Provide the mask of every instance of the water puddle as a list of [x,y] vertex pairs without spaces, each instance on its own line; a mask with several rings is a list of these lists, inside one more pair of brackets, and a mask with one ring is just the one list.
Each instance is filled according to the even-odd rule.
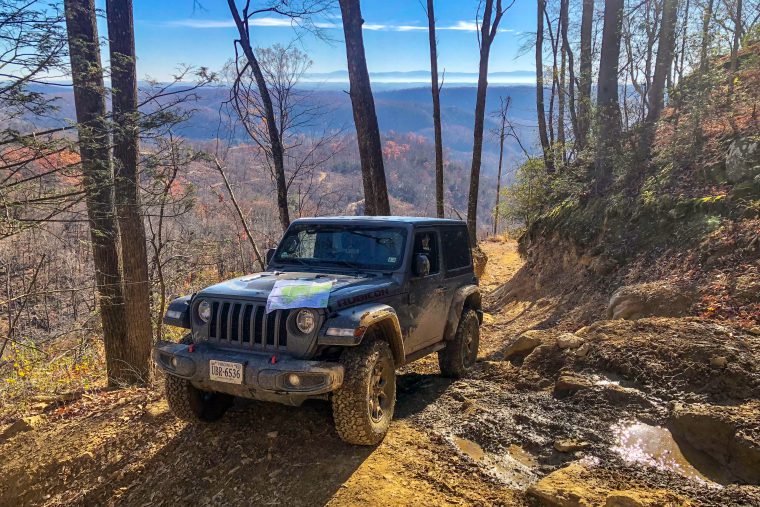
[[653,467],[660,470],[674,472],[692,480],[708,485],[718,485],[698,470],[689,462],[676,442],[668,429],[639,422],[617,424],[612,429],[615,440],[615,446],[611,449],[620,455],[624,461]]
[[471,440],[459,437],[454,437],[454,442],[461,451],[475,461],[481,461],[485,458],[485,453],[481,446]]
[[486,452],[479,444],[468,439],[454,436],[453,441],[459,451],[484,467],[490,474],[509,486],[519,489],[524,489],[537,479],[533,469],[537,464],[533,456],[517,445],[510,445],[507,455],[499,456]]

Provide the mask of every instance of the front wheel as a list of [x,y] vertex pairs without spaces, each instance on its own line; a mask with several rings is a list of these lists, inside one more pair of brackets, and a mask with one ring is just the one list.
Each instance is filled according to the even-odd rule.
[[332,400],[333,415],[337,433],[345,442],[358,445],[376,445],[385,437],[394,413],[396,397],[396,381],[394,360],[388,343],[381,340],[370,340],[366,339],[357,347],[346,350],[340,359],[345,369],[344,384],[333,393]]
[[447,342],[445,348],[438,352],[439,367],[443,376],[453,378],[463,378],[474,365],[477,358],[479,343],[479,321],[475,311],[467,308],[463,311],[455,336]]
[[[189,381],[167,373],[165,381],[166,398],[170,409],[177,418],[190,422],[213,422],[219,420],[233,403],[234,397],[227,394],[200,390],[192,385]],[[185,344],[192,344],[192,335],[187,335],[179,342]]]

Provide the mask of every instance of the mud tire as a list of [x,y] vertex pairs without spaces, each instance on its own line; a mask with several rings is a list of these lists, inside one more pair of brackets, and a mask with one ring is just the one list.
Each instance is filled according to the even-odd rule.
[[[340,359],[345,369],[344,382],[332,395],[332,408],[336,430],[341,439],[350,444],[370,446],[380,443],[386,435],[394,413],[396,398],[396,380],[394,359],[389,345],[386,341],[371,339],[367,336],[361,345],[345,350]],[[378,364],[381,369],[384,381],[383,387],[385,394],[386,406],[382,408],[380,419],[373,417],[373,408],[372,395]]]
[[452,340],[446,343],[446,347],[438,352],[438,360],[441,373],[444,377],[455,378],[463,378],[474,365],[477,358],[480,334],[478,317],[474,310],[465,308],[460,319],[456,333]]
[[[195,388],[188,380],[167,374],[165,380],[165,388],[167,401],[170,409],[176,418],[193,423],[209,423],[219,420],[233,403],[234,397],[228,394],[205,391]],[[183,344],[193,344],[192,336],[188,334],[179,341]]]

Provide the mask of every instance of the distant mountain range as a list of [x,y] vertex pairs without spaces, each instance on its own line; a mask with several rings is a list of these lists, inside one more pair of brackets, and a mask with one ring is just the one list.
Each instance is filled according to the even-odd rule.
[[[381,131],[401,133],[411,132],[432,139],[433,134],[431,89],[418,85],[410,88],[378,90],[379,86],[373,81],[375,102]],[[484,153],[484,171],[494,171],[498,157],[498,144],[494,131],[498,124],[492,113],[499,108],[499,97],[512,96],[509,118],[513,121],[524,146],[534,150],[537,143],[535,104],[535,87],[524,85],[496,85],[490,84],[487,96]],[[468,164],[472,149],[474,117],[475,86],[444,85],[441,93],[443,136],[444,145],[449,153],[448,158]],[[230,128],[230,123],[224,113],[220,113],[220,105],[229,98],[229,89],[217,86],[194,91],[197,98],[185,106],[194,111],[191,117],[175,130],[177,134],[199,141],[213,139],[218,135],[243,143],[249,141],[242,128]],[[317,125],[302,127],[302,132],[306,134],[334,129],[353,129],[353,115],[349,95],[341,89],[317,86],[308,90],[307,104],[320,107],[326,113]],[[53,86],[35,86],[36,90],[56,97],[59,110],[55,116],[35,120],[36,128],[50,128],[70,123],[75,116],[72,89],[67,87]],[[511,165],[524,157],[515,141],[508,138],[506,145],[506,162]],[[389,76],[401,76],[406,79],[418,76],[421,72],[383,73]],[[328,73],[338,78],[344,73]]]
[[[370,76],[373,86],[379,84],[383,85],[387,84],[402,85],[430,83],[430,72],[425,70],[415,71],[371,72]],[[527,84],[535,81],[535,72],[531,70],[517,70],[519,71],[495,72],[489,73],[488,78],[490,84]],[[306,84],[320,83],[324,84],[337,83],[348,83],[348,73],[345,69],[326,73],[307,73],[301,81]],[[476,84],[478,79],[478,74],[469,72],[445,72],[441,70],[438,78],[444,78],[444,83],[457,84]]]

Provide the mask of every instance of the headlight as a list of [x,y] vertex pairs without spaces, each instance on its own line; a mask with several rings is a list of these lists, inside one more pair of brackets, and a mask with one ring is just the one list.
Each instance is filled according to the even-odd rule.
[[208,322],[211,316],[211,305],[208,301],[204,300],[199,303],[198,308],[198,315],[200,319],[204,322]]
[[297,313],[295,321],[296,326],[299,331],[304,334],[311,334],[315,330],[316,324],[316,317],[313,311],[308,309],[302,309]]

